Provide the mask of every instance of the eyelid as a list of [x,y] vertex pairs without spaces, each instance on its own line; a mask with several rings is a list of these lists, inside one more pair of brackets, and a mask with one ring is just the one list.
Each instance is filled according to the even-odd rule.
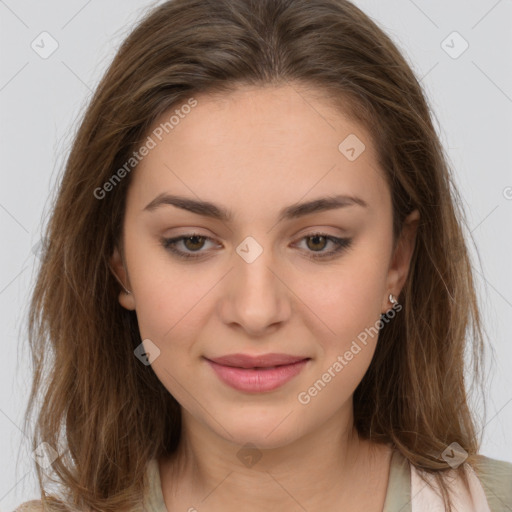
[[[335,248],[329,251],[315,252],[317,251],[305,251],[309,253],[306,257],[312,260],[327,260],[335,258],[340,254],[351,247],[353,239],[348,237],[340,237],[328,234],[320,230],[312,230],[298,237],[297,241],[292,244],[295,245],[308,238],[319,237],[324,237],[328,243],[334,244]],[[161,242],[162,246],[168,251],[172,252],[178,258],[182,260],[194,260],[208,257],[209,251],[203,251],[202,248],[197,251],[183,251],[175,248],[176,245],[186,239],[196,237],[212,242],[216,242],[214,238],[194,232],[190,232],[176,237],[168,238],[162,237]]]
[[[195,237],[203,239],[210,242],[215,242],[214,238],[209,236],[194,232],[189,232],[191,233],[186,233],[178,236],[172,237],[162,237],[161,241],[164,247],[169,246],[175,245],[180,242],[186,239]],[[197,252],[206,253],[202,250]],[[193,252],[189,252],[189,254],[194,254]]]

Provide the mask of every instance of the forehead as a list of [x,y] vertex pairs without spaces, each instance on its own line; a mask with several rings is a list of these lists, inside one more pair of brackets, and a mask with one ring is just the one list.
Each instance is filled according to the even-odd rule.
[[[193,96],[198,104],[189,113],[174,119],[175,125],[171,129],[175,143],[197,148],[206,148],[210,151],[222,147],[238,148],[242,142],[241,151],[249,149],[249,146],[269,149],[276,148],[293,148],[297,151],[319,147],[328,148],[336,152],[340,139],[355,131],[370,146],[369,136],[363,126],[349,119],[346,114],[324,95],[318,91],[287,85],[278,87],[272,86],[261,87],[245,86],[229,93],[203,94]],[[152,129],[165,125],[174,111],[181,111],[179,103],[155,121]]]
[[[149,201],[162,192],[187,194],[231,206],[238,202],[243,208],[272,206],[293,203],[308,195],[314,197],[324,194],[340,193],[360,196],[371,205],[385,204],[387,188],[382,172],[378,168],[373,142],[364,127],[350,119],[326,97],[318,92],[287,85],[278,87],[242,87],[231,93],[194,95],[195,107],[180,109],[179,103],[157,119],[147,134],[155,141],[155,147],[142,159],[134,173],[132,187],[139,202]],[[190,104],[185,100],[182,105]]]

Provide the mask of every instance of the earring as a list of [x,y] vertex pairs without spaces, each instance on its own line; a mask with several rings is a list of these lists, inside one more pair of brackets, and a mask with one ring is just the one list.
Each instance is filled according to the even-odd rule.
[[389,302],[394,305],[397,304],[397,299],[392,295],[394,294],[389,294]]

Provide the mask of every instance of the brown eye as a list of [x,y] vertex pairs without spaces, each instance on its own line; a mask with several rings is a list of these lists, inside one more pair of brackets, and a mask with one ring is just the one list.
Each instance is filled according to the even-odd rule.
[[[334,258],[337,254],[350,247],[352,243],[352,239],[335,237],[324,233],[313,233],[300,239],[306,241],[306,250],[309,254],[308,257],[312,259],[323,259]],[[328,250],[324,250],[330,242],[334,247],[334,249]]]
[[[183,242],[186,248],[192,251],[196,251],[200,249],[204,246],[205,237],[199,236],[194,235],[189,237],[183,238]],[[197,241],[202,241],[202,243]]]
[[[205,245],[205,242],[213,242],[212,238],[196,234],[190,234],[170,239],[164,238],[160,241],[163,247],[174,254],[183,259],[189,259],[202,257],[206,251],[202,250]],[[185,249],[178,248],[179,243]]]
[[[325,246],[328,241],[327,237],[326,237],[322,235],[316,235],[312,236],[306,237],[308,241],[307,246],[314,251],[320,251],[325,248]],[[313,243],[309,243],[310,240]]]

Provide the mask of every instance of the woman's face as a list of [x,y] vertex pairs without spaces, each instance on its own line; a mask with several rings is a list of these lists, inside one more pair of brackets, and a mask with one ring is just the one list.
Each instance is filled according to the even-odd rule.
[[[124,225],[124,266],[116,250],[111,263],[131,294],[120,293],[121,305],[136,311],[140,332],[157,377],[181,405],[187,420],[236,444],[252,443],[263,448],[280,446],[313,432],[334,417],[350,419],[353,392],[370,364],[378,338],[374,334],[381,314],[390,309],[389,292],[397,296],[405,280],[413,244],[413,230],[405,230],[404,241],[393,254],[391,197],[367,131],[338,112],[330,103],[292,86],[276,88],[243,88],[224,96],[199,95],[184,108],[176,107],[156,121],[146,140],[149,149],[133,174],[128,194]],[[232,354],[257,355],[286,354],[306,361],[277,370],[231,369],[207,361]],[[340,203],[329,208],[319,200],[338,198]],[[173,128],[159,126],[175,114]],[[183,198],[180,208],[168,195]],[[168,246],[165,240],[183,238]]]

